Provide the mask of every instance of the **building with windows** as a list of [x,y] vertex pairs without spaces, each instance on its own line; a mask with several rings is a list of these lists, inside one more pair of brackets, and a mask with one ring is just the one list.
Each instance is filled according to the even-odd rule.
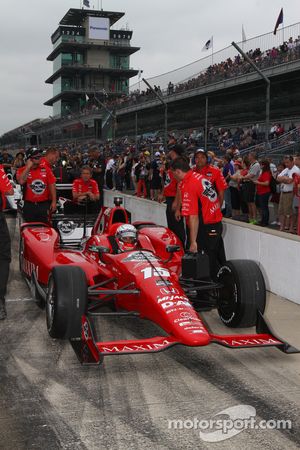
[[124,12],[112,12],[100,10],[76,9],[71,8],[61,20],[57,29],[50,37],[54,48],[46,60],[53,61],[53,73],[45,82],[53,85],[53,96],[43,104],[53,107],[52,118],[63,117],[91,110],[97,106],[101,107],[101,103],[108,99],[128,94],[129,88],[129,79],[139,73],[130,67],[130,56],[140,48],[131,46],[132,31],[125,29],[112,29],[116,22],[124,16]]

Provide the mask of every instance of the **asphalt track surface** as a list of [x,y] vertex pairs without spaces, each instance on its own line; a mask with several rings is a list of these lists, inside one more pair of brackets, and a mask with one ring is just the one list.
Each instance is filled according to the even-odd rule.
[[[8,220],[13,240],[13,258],[7,300],[8,318],[0,324],[0,449],[116,449],[120,450],[163,449],[295,449],[300,447],[300,354],[286,355],[274,348],[232,350],[215,345],[201,348],[186,348],[177,346],[158,354],[111,356],[106,358],[101,367],[85,367],[80,365],[69,343],[50,339],[46,331],[45,313],[37,307],[18,271],[18,232],[15,219]],[[168,421],[174,419],[189,421],[195,419],[207,421],[223,410],[237,405],[249,405],[256,409],[256,424],[261,420],[291,420],[293,429],[285,430],[245,429],[235,436],[219,442],[208,442],[199,436],[199,429],[168,429]],[[268,298],[267,315],[279,335],[300,349],[300,306],[269,294]],[[149,337],[156,332],[151,324],[135,319],[103,319],[96,325],[103,340],[136,337]],[[204,313],[207,320],[216,332],[232,333],[219,322],[216,311]],[[221,415],[217,418],[229,418]]]

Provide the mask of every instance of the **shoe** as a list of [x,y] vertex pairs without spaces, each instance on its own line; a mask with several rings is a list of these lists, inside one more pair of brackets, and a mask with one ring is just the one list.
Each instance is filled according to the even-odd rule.
[[273,226],[279,225],[280,224],[276,221],[274,221],[269,224]]
[[0,320],[2,320],[6,319],[7,315],[6,307],[5,305],[5,301],[4,299],[0,299]]

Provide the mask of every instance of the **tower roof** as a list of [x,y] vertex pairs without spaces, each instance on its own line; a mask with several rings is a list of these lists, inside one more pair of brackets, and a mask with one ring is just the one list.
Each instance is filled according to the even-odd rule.
[[81,26],[84,21],[88,16],[97,17],[110,18],[110,27],[126,14],[123,12],[115,12],[99,10],[87,9],[79,9],[71,8],[60,21],[60,25],[66,25]]

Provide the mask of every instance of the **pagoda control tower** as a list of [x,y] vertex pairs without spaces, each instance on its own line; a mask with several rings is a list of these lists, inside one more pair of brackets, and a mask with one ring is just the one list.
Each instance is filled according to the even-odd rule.
[[53,61],[53,73],[45,82],[53,85],[53,96],[43,104],[53,107],[52,117],[61,117],[82,112],[83,109],[87,109],[98,103],[128,94],[129,90],[129,79],[139,73],[130,67],[130,55],[138,51],[139,47],[131,47],[132,31],[125,29],[110,29],[114,24],[124,16],[124,12],[112,12],[100,10],[72,9],[72,7],[61,20],[57,29],[50,37],[54,48],[46,60]]

